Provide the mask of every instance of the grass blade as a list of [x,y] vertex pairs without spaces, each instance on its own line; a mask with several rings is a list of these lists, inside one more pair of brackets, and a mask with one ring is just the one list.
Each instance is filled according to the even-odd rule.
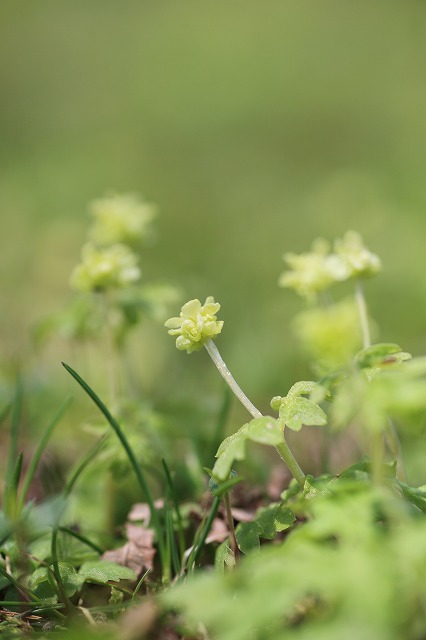
[[7,466],[5,481],[5,504],[10,504],[9,493],[13,484],[14,476],[16,468],[16,462],[18,447],[19,430],[22,408],[22,382],[20,376],[17,377],[15,396],[13,403],[11,420],[9,449],[8,453]]
[[213,521],[216,516],[220,503],[220,498],[216,496],[213,500],[209,515],[205,524],[204,528],[193,549],[189,557],[188,562],[188,566],[189,570],[192,570],[196,563],[203,547],[205,543],[205,541],[212,526]]
[[44,433],[36,450],[30,462],[26,473],[24,477],[20,494],[18,509],[19,511],[23,508],[27,494],[44,450],[55,428],[70,405],[71,401],[69,396],[64,402]]
[[109,435],[108,433],[101,438],[95,444],[83,457],[77,464],[72,471],[63,491],[63,492],[66,497],[69,496],[75,484],[85,469],[88,465],[97,455],[102,449],[108,439]]
[[184,530],[182,517],[180,511],[179,504],[170,471],[166,462],[165,459],[162,459],[163,468],[165,473],[166,481],[174,507],[176,515],[178,528],[178,541],[179,545],[180,557],[183,558],[185,551],[185,547]]
[[1,425],[8,415],[11,408],[12,404],[11,402],[8,402],[3,408],[0,412],[0,425]]
[[134,471],[139,484],[144,494],[150,508],[152,521],[157,537],[160,557],[162,562],[165,551],[164,541],[157,509],[155,508],[154,501],[142,469],[135,456],[123,431],[118,423],[101,400],[88,384],[66,363],[62,363],[64,367],[83,389],[92,400],[104,416],[118,437],[128,457],[130,463]]
[[67,527],[61,526],[57,528],[59,532],[65,533],[84,543],[85,544],[101,555],[104,553],[104,549],[103,549],[98,545],[89,539],[85,536]]

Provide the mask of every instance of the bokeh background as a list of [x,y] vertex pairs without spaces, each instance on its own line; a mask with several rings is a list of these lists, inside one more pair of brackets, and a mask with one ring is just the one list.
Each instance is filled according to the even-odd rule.
[[[23,368],[38,389],[59,395],[75,388],[59,365],[64,358],[87,373],[86,360],[60,339],[40,351],[31,343],[32,328],[42,318],[65,307],[72,296],[67,281],[78,258],[88,225],[87,202],[111,190],[140,192],[159,207],[156,242],[144,250],[142,264],[145,280],[168,282],[182,289],[181,303],[190,298],[212,295],[221,302],[225,329],[217,344],[234,374],[254,402],[265,411],[272,395],[283,394],[294,381],[311,375],[291,332],[291,318],[304,306],[292,292],[277,288],[284,251],[305,251],[317,235],[333,239],[351,228],[361,231],[367,243],[384,261],[383,273],[365,287],[370,310],[380,329],[380,341],[395,341],[414,354],[426,353],[426,177],[426,3],[420,1],[272,0],[261,1],[137,0],[111,1],[3,0],[0,10],[0,160],[1,364],[5,381],[16,368]],[[133,338],[132,351],[143,393],[160,403],[192,401],[199,408],[198,419],[209,423],[221,402],[222,385],[204,353],[189,357],[176,351],[161,323],[149,322]],[[92,371],[93,379],[102,379],[103,371]]]

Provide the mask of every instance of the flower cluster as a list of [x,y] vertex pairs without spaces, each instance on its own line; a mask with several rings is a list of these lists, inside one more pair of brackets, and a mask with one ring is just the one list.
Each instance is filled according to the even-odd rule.
[[90,243],[83,246],[81,254],[82,260],[80,264],[76,266],[71,275],[70,283],[72,287],[81,291],[102,291],[113,288],[121,288],[133,283],[139,279],[141,275],[141,271],[137,263],[138,261],[137,257],[125,244],[115,244],[109,247],[99,248]]
[[94,218],[94,222],[89,232],[90,237],[97,245],[110,245],[116,243],[123,243],[131,245],[138,244],[147,234],[149,226],[156,214],[156,210],[154,206],[141,200],[135,194],[114,194],[93,201],[90,206],[90,212]]
[[342,239],[337,239],[334,244],[334,252],[330,252],[330,243],[320,238],[313,243],[311,252],[299,254],[288,253],[284,255],[284,259],[291,269],[282,273],[279,280],[280,286],[294,289],[299,295],[309,298],[313,298],[320,292],[337,282],[345,281],[354,278],[361,278],[373,276],[381,270],[381,262],[378,256],[374,254],[365,247],[361,235],[353,231],[348,231]]
[[73,288],[85,292],[124,288],[138,281],[141,275],[141,270],[138,265],[138,257],[130,247],[144,238],[148,226],[155,214],[154,208],[130,194],[115,194],[94,201],[90,206],[90,210],[94,218],[94,222],[89,232],[90,241],[82,248],[81,261],[74,269],[71,275],[70,283]]
[[220,304],[215,302],[213,296],[208,296],[203,306],[198,299],[191,300],[183,306],[179,317],[173,317],[166,321],[165,326],[169,329],[168,333],[173,336],[177,336],[176,343],[176,347],[180,350],[185,350],[189,353],[201,349],[209,339],[213,338],[221,332],[224,322],[217,320],[216,315],[220,308]]
[[382,267],[381,260],[377,255],[373,253],[364,245],[362,237],[358,232],[352,231],[348,231],[343,238],[335,240],[335,251],[337,255],[345,265],[348,273],[346,280],[352,277],[368,277],[373,276],[380,272]]

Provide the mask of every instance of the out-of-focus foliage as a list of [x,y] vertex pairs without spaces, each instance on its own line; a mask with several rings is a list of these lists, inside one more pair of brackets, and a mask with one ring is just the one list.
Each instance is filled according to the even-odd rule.
[[[353,469],[342,480],[326,479],[309,495],[305,484],[305,499],[299,500],[298,516],[309,517],[308,522],[295,527],[282,545],[265,547],[250,555],[236,572],[205,574],[163,595],[165,602],[179,608],[194,624],[204,623],[217,640],[237,640],[250,637],[280,640],[285,638],[322,639],[373,637],[379,639],[419,638],[425,632],[423,588],[426,569],[425,523],[417,509],[409,510],[387,489],[376,490],[363,480],[364,471]],[[297,499],[290,497],[289,503],[296,511]]]
[[[51,0],[28,4],[25,0],[5,0],[0,11],[0,70],[3,99],[0,105],[0,134],[1,286],[4,311],[0,321],[3,357],[18,356],[27,344],[28,327],[47,312],[59,310],[67,301],[66,281],[78,255],[86,226],[86,203],[106,191],[140,192],[159,205],[158,241],[147,250],[142,266],[145,279],[175,280],[184,286],[186,299],[211,293],[222,302],[223,319],[234,318],[221,342],[250,389],[255,389],[265,404],[274,385],[290,386],[296,353],[286,328],[298,303],[276,288],[283,252],[302,250],[315,235],[334,237],[355,225],[383,259],[383,280],[366,284],[373,318],[386,306],[381,339],[397,339],[411,351],[420,353],[425,345],[421,307],[426,291],[424,279],[417,277],[422,268],[426,191],[424,178],[426,39],[426,7],[423,2],[384,0],[347,4],[337,0],[294,2],[271,0],[257,4],[219,1],[210,6],[193,0],[153,2],[56,3]],[[136,362],[157,359],[158,368],[142,375],[157,384],[169,343],[159,327],[137,342],[132,350]],[[260,324],[268,334],[280,335],[280,350],[255,340]],[[174,372],[179,366],[177,353],[168,356],[167,367]],[[202,365],[192,364],[192,372],[198,377]],[[55,368],[57,359],[47,358],[47,367]],[[253,357],[259,363],[257,368],[248,366]],[[290,366],[281,367],[283,355]]]

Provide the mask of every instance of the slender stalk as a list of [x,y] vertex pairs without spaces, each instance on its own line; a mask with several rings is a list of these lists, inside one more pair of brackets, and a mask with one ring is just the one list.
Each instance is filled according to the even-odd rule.
[[383,482],[383,473],[384,451],[384,437],[382,431],[375,431],[371,436],[371,452],[372,470],[372,474],[373,482],[377,485],[381,485]]
[[358,310],[362,333],[363,339],[363,347],[367,348],[371,346],[371,339],[368,318],[366,303],[361,280],[358,279],[356,283],[355,292],[355,298]]
[[[204,344],[217,369],[238,399],[254,418],[264,417],[263,415],[252,403],[247,397],[237,383],[230,372],[226,364],[223,360],[216,346],[211,339]],[[293,455],[286,441],[283,438],[283,442],[276,446],[277,451],[298,483],[303,486],[306,477]]]
[[117,361],[117,352],[113,332],[110,309],[111,309],[110,298],[106,293],[101,293],[101,302],[104,321],[105,366],[108,378],[109,404],[113,412],[116,412],[118,407],[118,393],[117,374],[116,376],[118,362]]
[[226,364],[223,360],[214,342],[210,338],[205,344],[206,349],[218,370],[235,395],[254,418],[262,417],[262,413],[252,404],[233,377]]
[[[385,430],[385,440],[378,440],[373,444],[373,448],[377,451],[380,446],[383,447],[385,443],[397,462],[397,478],[405,482],[406,477],[402,455],[400,440],[392,420],[388,418],[388,425]],[[366,303],[361,280],[358,280],[356,284],[355,297],[358,309],[363,338],[363,345],[366,349],[371,346],[371,340]]]
[[397,463],[397,468],[396,477],[403,482],[407,482],[407,478],[403,461],[400,441],[394,424],[391,418],[388,418],[388,424],[385,431],[385,437],[387,446],[391,453],[394,457]]
[[283,439],[283,442],[279,444],[275,447],[279,454],[298,483],[303,487],[306,477],[304,473],[298,463],[291,451],[285,439]]
[[225,492],[224,496],[224,500],[226,511],[227,521],[230,533],[230,538],[231,548],[234,555],[235,563],[237,566],[239,559],[239,550],[236,535],[233,518],[231,510],[230,498],[228,492]]

